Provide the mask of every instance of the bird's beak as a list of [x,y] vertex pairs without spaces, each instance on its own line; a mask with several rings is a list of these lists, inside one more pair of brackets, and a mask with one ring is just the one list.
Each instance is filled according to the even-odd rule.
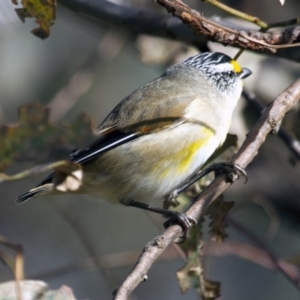
[[243,67],[241,74],[240,72],[240,77],[241,79],[245,79],[246,78],[252,74],[252,71],[248,70],[250,69],[244,68]]

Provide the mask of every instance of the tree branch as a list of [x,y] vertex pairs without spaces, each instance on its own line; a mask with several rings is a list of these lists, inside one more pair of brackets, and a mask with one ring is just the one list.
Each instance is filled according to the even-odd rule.
[[[180,20],[171,16],[143,9],[138,9],[115,4],[104,0],[59,0],[59,3],[75,11],[78,11],[95,18],[100,21],[110,25],[124,28],[138,34],[142,33],[162,37],[178,40],[194,45],[200,49],[205,48],[208,40],[209,39],[200,32],[195,31],[196,35]],[[253,45],[253,48],[247,47],[259,53],[262,49],[272,48],[272,45],[288,43],[296,43],[300,42],[300,27],[292,27],[280,32],[268,33],[264,33],[257,31],[249,31],[249,27],[245,27],[245,25],[237,25],[237,22],[233,22],[231,18],[214,18],[209,18],[209,23],[213,22],[222,27],[230,27],[232,32],[238,31],[243,33],[235,37],[240,41],[236,44],[228,43],[234,46],[241,46],[247,37],[246,32],[250,32],[248,36],[248,45]],[[300,50],[292,48],[277,50],[276,56],[300,62]],[[156,0],[161,4],[162,2],[167,3],[172,3],[176,0]],[[235,36],[228,32],[226,43],[230,42],[231,36]],[[198,12],[188,8],[192,13],[201,16]],[[254,46],[257,40],[262,42]],[[208,29],[211,30],[211,27],[208,23]],[[215,33],[219,31],[214,30]]]
[[[284,116],[296,103],[300,97],[300,78],[283,92],[267,107],[265,111],[249,133],[243,144],[231,161],[237,164],[244,168],[251,162],[258,152],[266,137],[276,126]],[[177,225],[173,225],[167,229],[159,236],[145,246],[136,264],[128,276],[116,292],[115,299],[120,300],[127,299],[131,293],[144,279],[146,274],[159,255],[173,242],[181,235],[181,227]],[[193,205],[186,211],[186,216],[199,219],[204,213],[207,207],[232,184],[227,182],[225,174],[221,174],[206,188],[196,197]]]
[[269,32],[251,31],[237,30],[220,24],[220,22],[215,22],[202,16],[200,13],[192,9],[180,0],[157,0],[158,3],[167,9],[167,11],[180,19],[191,28],[196,35],[204,35],[210,40],[219,42],[225,45],[230,45],[253,50],[264,51],[268,50],[272,52],[276,52],[276,49],[285,48],[296,46],[300,46],[300,27],[296,27],[291,29],[287,29],[282,32]]

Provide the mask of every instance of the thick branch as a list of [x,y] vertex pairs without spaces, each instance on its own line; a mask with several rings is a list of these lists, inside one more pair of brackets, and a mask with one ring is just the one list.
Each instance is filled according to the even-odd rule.
[[[232,161],[244,168],[253,160],[269,132],[271,132],[288,111],[293,107],[300,97],[300,78],[283,92],[267,107],[265,111],[249,133],[242,146],[234,157]],[[180,236],[181,232],[181,228],[177,225],[173,225],[166,230],[162,234],[146,245],[138,261],[128,276],[117,291],[115,299],[120,300],[127,299],[131,293],[143,279],[155,260],[166,248]],[[206,208],[221,194],[232,184],[226,181],[226,175],[220,175],[206,188],[196,197],[195,202],[186,213],[188,217],[200,219],[198,218],[204,214]]]
[[252,50],[257,50],[261,51],[268,50],[272,52],[276,52],[276,49],[285,48],[294,45],[300,46],[298,43],[300,42],[300,27],[296,27],[291,29],[287,29],[282,32],[272,32],[248,31],[238,30],[222,25],[218,22],[215,22],[206,18],[196,11],[192,9],[184,3],[179,0],[157,0],[157,2],[166,8],[172,14],[180,19],[191,28],[196,35],[204,35],[210,40],[219,42],[225,45],[230,45]]

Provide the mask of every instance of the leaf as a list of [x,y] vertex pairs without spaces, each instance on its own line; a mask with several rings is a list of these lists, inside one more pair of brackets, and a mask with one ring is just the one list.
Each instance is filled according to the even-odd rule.
[[28,160],[41,162],[47,159],[51,155],[53,158],[53,152],[58,152],[64,149],[66,153],[70,153],[71,148],[84,146],[95,138],[93,131],[93,123],[91,118],[87,114],[83,114],[76,120],[69,124],[56,125],[48,123],[49,110],[38,104],[30,104],[21,107],[18,112],[19,120],[17,124],[9,125],[3,125],[0,129],[0,171],[2,171],[14,162]]
[[[47,38],[50,34],[50,26],[52,26],[56,17],[56,0],[22,0],[21,2],[24,8],[19,8],[15,9],[18,16],[22,22],[25,22],[25,18],[36,18],[36,23],[40,25],[40,27],[36,28],[31,31],[34,35],[42,39]],[[12,3],[16,5],[18,4],[17,0],[12,0]]]
[[208,215],[211,220],[209,224],[210,231],[209,231],[212,237],[211,238],[212,240],[217,242],[221,242],[228,236],[225,230],[227,226],[226,221],[225,223],[225,218],[229,210],[234,206],[234,202],[224,202],[223,199],[222,195],[216,199],[208,208],[207,213],[206,211],[205,215]]
[[[194,289],[203,300],[210,300],[218,298],[220,295],[220,283],[215,281],[208,280],[205,276],[205,271],[199,251],[202,247],[202,242],[203,230],[202,225],[204,221],[204,217],[202,217],[196,226],[191,229],[188,239],[183,243],[179,245],[186,255],[186,264],[176,273],[180,288],[182,293],[185,293],[189,289]],[[209,225],[211,236],[212,234],[212,240],[220,242],[227,236],[225,229],[227,225],[224,220],[227,213],[233,206],[233,202],[224,202],[221,196],[209,206],[205,215],[210,217],[211,221]]]
[[205,278],[205,270],[198,250],[202,248],[202,224],[205,218],[202,218],[195,227],[191,229],[189,237],[184,243],[180,244],[181,249],[183,250],[186,255],[186,263],[181,269],[177,271],[176,275],[178,280],[181,291],[183,294],[189,289],[194,289],[198,294],[202,300],[209,300],[216,299],[220,294],[220,283],[218,282],[212,281]]
[[191,228],[188,239],[186,239],[184,243],[179,244],[181,249],[183,250],[186,255],[186,263],[181,269],[176,272],[176,274],[182,294],[183,294],[189,289],[193,289],[197,291],[199,295],[201,294],[200,287],[200,274],[204,272],[201,270],[202,266],[200,259],[198,250],[202,244],[202,224],[203,220],[200,220],[196,226]]
[[200,267],[199,256],[198,251],[194,252],[189,252],[186,259],[187,261],[183,268],[182,268],[178,271],[177,271],[176,275],[179,282],[180,289],[183,294],[189,289],[193,289],[200,293],[200,275],[201,271]]
[[204,273],[204,268],[200,258],[198,248],[197,250],[189,252],[186,259],[187,261],[183,268],[180,269],[176,274],[179,284],[182,293],[184,294],[189,289],[194,289],[198,294],[202,300],[210,300],[218,298],[220,295],[220,283],[206,279]]

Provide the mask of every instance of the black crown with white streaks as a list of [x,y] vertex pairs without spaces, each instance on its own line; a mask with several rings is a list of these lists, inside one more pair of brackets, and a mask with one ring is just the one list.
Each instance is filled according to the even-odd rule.
[[232,58],[225,54],[217,52],[206,52],[189,58],[180,64],[187,66],[193,67],[199,69],[203,74],[207,76],[210,81],[215,84],[219,91],[223,91],[229,88],[238,80],[239,74],[235,72],[232,63]]
[[200,54],[199,54],[189,58],[183,62],[181,63],[188,66],[192,66],[201,69],[206,68],[217,65],[230,63],[232,59],[227,55],[222,53],[216,52],[208,52]]

